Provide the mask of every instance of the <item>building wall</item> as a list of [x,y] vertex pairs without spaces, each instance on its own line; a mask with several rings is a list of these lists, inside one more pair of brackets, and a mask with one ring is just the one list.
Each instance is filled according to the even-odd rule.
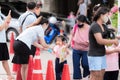
[[44,0],[44,3],[42,3],[43,5],[42,11],[46,11],[44,12],[48,11],[49,13],[50,9],[50,5],[48,4],[50,4],[50,0]]
[[55,1],[53,0],[44,0],[42,1],[43,5],[42,11],[47,12],[55,12]]

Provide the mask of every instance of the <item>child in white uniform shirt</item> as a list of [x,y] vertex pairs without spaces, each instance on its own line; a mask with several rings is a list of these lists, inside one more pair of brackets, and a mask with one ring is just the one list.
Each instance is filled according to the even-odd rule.
[[0,17],[0,61],[2,61],[2,64],[8,76],[8,80],[12,80],[13,78],[11,74],[10,69],[8,64],[9,56],[8,49],[6,41],[6,32],[5,32],[7,27],[8,27],[9,24],[11,19],[11,11],[9,11],[8,15],[5,20],[4,23]]

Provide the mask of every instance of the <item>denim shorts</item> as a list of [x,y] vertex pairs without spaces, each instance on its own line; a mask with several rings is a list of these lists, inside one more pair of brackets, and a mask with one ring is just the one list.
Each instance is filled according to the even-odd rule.
[[88,56],[89,69],[90,71],[93,70],[100,70],[105,69],[107,65],[106,62],[106,56],[102,56],[98,57]]

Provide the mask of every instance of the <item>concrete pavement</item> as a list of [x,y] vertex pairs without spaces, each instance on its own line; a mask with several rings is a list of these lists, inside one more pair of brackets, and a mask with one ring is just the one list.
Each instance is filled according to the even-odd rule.
[[[40,57],[41,61],[42,70],[43,72],[44,80],[45,80],[46,74],[47,69],[46,71],[47,68],[48,60],[52,60],[53,62],[53,68],[54,66],[55,56],[52,54],[46,51],[41,51]],[[1,80],[6,80],[6,76],[7,77],[5,72],[2,66],[2,63],[0,63],[0,80],[3,79]],[[71,79],[72,77],[72,62],[71,53],[67,58],[69,66],[70,73],[71,75]],[[14,77],[15,77],[17,76],[13,73],[12,68],[13,70],[13,63],[12,65],[11,61],[13,57],[14,56],[10,54],[10,58],[9,62],[10,68]]]
[[[45,80],[46,74],[47,69],[46,71],[47,67],[48,60],[52,60],[53,62],[53,68],[54,66],[55,56],[52,54],[46,51],[41,51],[40,57],[42,66],[42,68],[44,79]],[[72,73],[73,75],[72,71],[73,73],[72,60],[72,53],[69,54],[71,55],[68,55],[67,59],[69,67],[69,69],[71,76],[71,80],[72,80]],[[6,74],[2,66],[2,63],[0,63],[0,80],[1,80],[2,77],[2,80],[6,80]],[[9,63],[11,71],[12,71],[12,64],[11,62],[13,55],[10,55],[10,58]],[[117,80],[120,80],[120,76],[119,74],[119,79]],[[16,77],[16,76],[14,73],[13,75]],[[70,50],[70,52],[71,52],[71,51]],[[12,72],[12,73],[13,73],[14,72]]]

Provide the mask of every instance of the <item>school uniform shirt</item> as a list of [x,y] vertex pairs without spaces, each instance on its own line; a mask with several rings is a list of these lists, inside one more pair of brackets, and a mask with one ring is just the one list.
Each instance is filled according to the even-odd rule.
[[36,41],[38,41],[39,38],[43,38],[44,40],[44,31],[41,25],[37,25],[39,26],[34,26],[27,29],[19,35],[16,39],[17,41],[17,39],[23,42],[31,49],[31,45]]
[[[104,70],[109,71],[114,71],[119,70],[118,61],[118,54],[120,53],[115,52],[117,53],[114,53],[106,55],[107,68]],[[107,49],[113,49],[115,47],[110,46],[112,47],[108,47]]]
[[[0,43],[6,43],[6,34],[5,27],[4,29],[0,31]],[[3,21],[0,17],[0,26],[3,22]],[[1,27],[2,27],[2,26],[1,25]]]
[[[31,11],[27,11],[24,13],[19,17],[18,21],[19,21],[19,26],[22,27],[23,32],[29,24],[33,23],[37,19],[36,15],[32,12]],[[23,22],[23,21],[25,21]],[[25,20],[24,20],[25,19]],[[22,24],[23,23],[23,24]]]
[[[7,43],[6,38],[6,29],[5,28],[1,30],[0,31],[0,61],[7,60],[9,60],[9,54],[7,45],[6,41]],[[3,25],[3,20],[0,18],[0,27],[4,27],[2,26],[1,25],[2,23]]]

